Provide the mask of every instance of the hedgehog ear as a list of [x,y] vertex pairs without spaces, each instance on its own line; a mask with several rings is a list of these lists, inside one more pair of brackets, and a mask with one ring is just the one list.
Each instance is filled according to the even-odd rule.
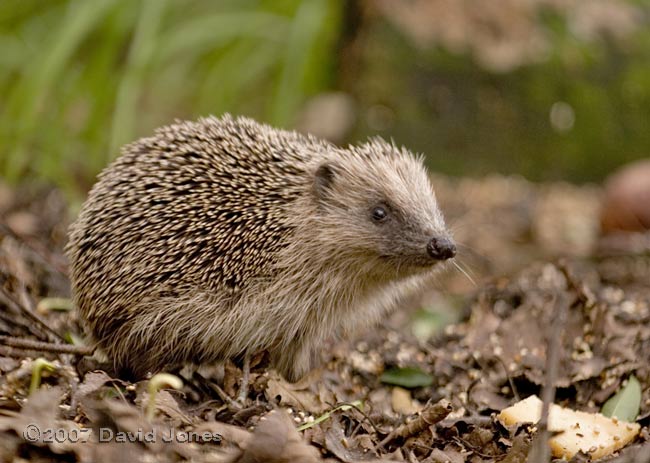
[[336,171],[333,165],[328,163],[324,163],[318,167],[315,173],[313,188],[315,196],[319,199],[323,199],[325,198],[333,183],[336,173]]

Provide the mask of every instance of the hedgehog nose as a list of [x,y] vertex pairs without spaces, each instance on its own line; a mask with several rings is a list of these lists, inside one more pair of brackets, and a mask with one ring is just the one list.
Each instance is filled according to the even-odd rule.
[[430,256],[435,259],[440,260],[446,260],[452,258],[456,255],[456,246],[453,241],[447,238],[439,238],[433,237],[427,245],[427,251]]

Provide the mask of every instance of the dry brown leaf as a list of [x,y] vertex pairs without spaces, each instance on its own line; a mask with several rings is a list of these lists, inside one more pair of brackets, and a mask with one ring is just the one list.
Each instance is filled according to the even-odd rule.
[[308,412],[312,414],[316,414],[321,413],[327,409],[327,405],[320,402],[315,394],[311,390],[305,389],[298,389],[298,384],[291,384],[276,374],[272,374],[268,381],[265,393],[268,401],[273,402],[279,399],[279,404],[291,407]]
[[13,431],[18,436],[31,445],[48,448],[55,453],[62,454],[75,450],[75,445],[69,440],[54,439],[43,431],[50,429],[55,430],[60,429],[69,432],[78,428],[75,423],[58,419],[59,411],[59,402],[62,397],[62,390],[57,387],[52,388],[42,388],[33,393],[26,401],[20,413],[13,413],[0,417],[0,431]]
[[[172,426],[176,427],[181,425],[189,425],[192,421],[180,408],[176,398],[169,391],[161,390],[156,395],[156,410],[165,414],[172,419]],[[149,400],[147,396],[144,401],[145,403]]]
[[449,450],[447,449],[443,450],[437,449],[433,449],[429,457],[432,463],[463,463],[466,461],[464,456],[459,452],[455,450]]
[[397,413],[408,415],[416,413],[422,409],[422,406],[415,401],[412,397],[410,391],[407,390],[400,387],[393,387],[391,395],[391,402],[393,410]]
[[119,379],[115,379],[111,377],[105,372],[100,370],[96,370],[88,373],[84,376],[83,381],[76,389],[74,392],[72,402],[75,403],[79,403],[85,399],[90,397],[99,398],[96,394],[101,389],[108,383],[115,383],[125,385],[123,381]]
[[244,428],[220,422],[203,422],[196,426],[195,426],[193,430],[198,433],[208,432],[218,434],[222,436],[223,442],[225,444],[231,444],[242,447],[252,434]]
[[[317,449],[305,442],[296,430],[290,418],[285,411],[276,410],[270,413],[262,420],[253,433],[248,432],[240,428],[222,424],[210,423],[209,430],[213,432],[223,433],[224,440],[235,443],[238,448],[227,450],[220,458],[220,463],[253,463],[257,462],[276,463],[315,463],[323,461]],[[203,425],[195,429],[207,429]]]

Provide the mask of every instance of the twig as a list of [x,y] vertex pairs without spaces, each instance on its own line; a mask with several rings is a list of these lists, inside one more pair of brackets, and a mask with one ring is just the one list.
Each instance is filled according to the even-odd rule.
[[35,313],[31,311],[15,300],[13,298],[1,285],[0,287],[0,299],[13,310],[23,314],[41,327],[45,331],[53,335],[58,340],[64,341],[63,337],[53,329]]
[[342,402],[337,405],[345,405],[349,406],[354,409],[364,417],[364,418],[371,426],[374,429],[375,433],[379,433],[380,431],[376,425],[370,417],[362,410],[360,406],[352,402]]
[[382,447],[394,440],[400,438],[404,439],[418,434],[428,427],[441,421],[448,416],[452,409],[451,403],[447,399],[443,399],[438,402],[423,410],[419,416],[412,422],[402,424],[381,441],[379,445]]
[[484,459],[493,459],[495,455],[489,455],[482,452],[477,447],[461,437],[456,436],[451,439],[456,442],[459,446],[467,448],[472,452]]
[[588,289],[584,283],[577,280],[565,259],[563,259],[558,262],[557,266],[565,278],[566,279],[568,288],[576,291],[579,300],[588,308],[592,308],[595,304],[594,296],[589,293]]
[[461,421],[465,423],[477,426],[481,426],[488,425],[492,423],[492,418],[488,416],[484,416],[476,414],[472,414],[472,415],[459,418],[455,418],[445,419],[439,422],[442,427],[450,427],[456,424]]
[[[17,317],[10,311],[4,311],[0,310],[0,322],[3,322],[12,329],[12,333],[15,334],[15,328],[20,328],[20,334],[27,335],[32,335],[36,337],[43,336],[42,332],[34,330],[33,324],[29,325],[25,322],[21,320],[17,320]],[[0,296],[0,302],[4,301],[1,294]]]
[[520,402],[520,397],[517,389],[512,378],[509,373],[508,368],[504,361],[501,357],[495,356],[496,360],[500,363],[503,368],[514,398],[516,402]]
[[543,403],[541,412],[541,416],[537,426],[539,431],[532,448],[528,461],[535,463],[547,463],[550,459],[550,449],[548,443],[550,436],[548,428],[548,421],[550,406],[554,399],[555,395],[555,385],[557,378],[560,356],[560,350],[562,346],[561,340],[567,314],[568,302],[565,294],[561,293],[554,296],[554,315],[550,330],[547,335],[547,350],[545,382],[542,391],[542,399]]
[[66,344],[59,344],[32,340],[0,335],[0,344],[2,345],[25,350],[32,350],[42,352],[46,352],[62,354],[70,354],[84,356],[92,355],[94,351],[94,347],[84,346],[77,346]]
[[69,277],[65,267],[60,265],[48,256],[43,253],[42,250],[38,249],[20,235],[14,232],[11,228],[4,224],[0,223],[0,231],[26,246],[39,260],[64,277]]
[[46,340],[50,338],[40,330],[35,329],[37,325],[22,317],[17,317],[15,312],[19,312],[21,310],[16,305],[15,301],[6,297],[4,292],[0,289],[0,305],[4,304],[6,306],[11,310],[0,311],[0,319],[6,322],[8,326],[22,328],[25,332],[34,336],[40,339]]
[[41,353],[36,351],[27,351],[22,349],[18,349],[8,346],[0,345],[0,357],[9,357],[19,359],[23,359],[26,357],[34,357],[34,358],[38,357]]
[[234,400],[217,384],[204,378],[199,372],[193,372],[193,379],[200,382],[218,395],[222,402],[228,405],[232,409],[237,410],[241,410],[242,406]]

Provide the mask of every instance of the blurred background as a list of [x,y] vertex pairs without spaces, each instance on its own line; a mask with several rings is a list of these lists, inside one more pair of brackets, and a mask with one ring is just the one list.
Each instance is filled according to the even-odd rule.
[[56,184],[72,199],[82,198],[101,168],[119,153],[120,146],[176,119],[228,112],[247,115],[278,126],[313,132],[345,145],[378,134],[426,155],[431,170],[459,176],[477,176],[492,172],[520,174],[532,180],[600,181],[618,165],[650,154],[650,2],[644,0],[287,0],[4,0],[0,1],[0,173],[6,181],[35,180]]

